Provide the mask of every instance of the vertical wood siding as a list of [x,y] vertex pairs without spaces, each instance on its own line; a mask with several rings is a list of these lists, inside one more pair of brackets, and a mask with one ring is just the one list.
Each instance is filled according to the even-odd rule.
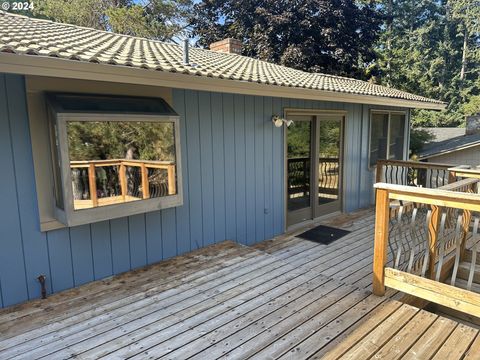
[[252,244],[282,233],[284,228],[284,150],[283,129],[274,128],[270,120],[273,114],[282,114],[285,107],[325,109],[344,109],[348,111],[345,133],[345,163],[346,193],[345,211],[370,205],[372,173],[367,169],[368,149],[368,106],[181,90],[173,91],[174,107],[181,117],[181,133],[184,197],[184,205],[176,208],[42,233],[39,227],[24,82],[23,76],[0,74],[0,162],[2,173],[0,182],[0,308],[40,296],[40,287],[36,279],[39,274],[46,274],[49,294],[152,263],[214,243],[229,239],[245,244]]

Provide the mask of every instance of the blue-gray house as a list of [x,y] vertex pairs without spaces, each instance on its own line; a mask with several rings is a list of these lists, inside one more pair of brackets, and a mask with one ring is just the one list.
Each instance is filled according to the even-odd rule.
[[282,234],[291,226],[323,216],[370,206],[373,196],[372,183],[377,159],[405,159],[408,153],[409,131],[409,112],[411,108],[443,109],[444,103],[354,79],[300,71],[238,55],[240,44],[231,38],[213,46],[211,51],[1,13],[0,18],[0,259],[0,308],[41,296],[38,275],[46,275],[47,293],[56,292],[152,263],[227,239],[248,245]]

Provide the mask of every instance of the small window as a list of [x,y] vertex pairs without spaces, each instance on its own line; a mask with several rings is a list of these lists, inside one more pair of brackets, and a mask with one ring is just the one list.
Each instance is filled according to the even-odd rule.
[[49,95],[52,117],[52,141],[55,145],[54,161],[56,165],[55,174],[56,215],[57,219],[69,226],[97,221],[180,205],[182,205],[179,145],[179,127],[178,116],[163,99],[71,95],[67,94]]
[[379,159],[395,159],[399,160],[403,159],[404,155],[406,117],[405,113],[391,112],[375,112],[377,111],[371,113],[370,132],[370,139],[369,159],[370,166],[374,167]]

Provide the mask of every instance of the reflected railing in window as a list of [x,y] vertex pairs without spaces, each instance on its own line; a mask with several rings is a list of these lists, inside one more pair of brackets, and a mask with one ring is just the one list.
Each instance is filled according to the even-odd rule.
[[168,196],[177,194],[175,162],[169,161],[159,161],[124,159],[71,161],[70,165],[74,203],[74,209],[77,210],[153,198]]

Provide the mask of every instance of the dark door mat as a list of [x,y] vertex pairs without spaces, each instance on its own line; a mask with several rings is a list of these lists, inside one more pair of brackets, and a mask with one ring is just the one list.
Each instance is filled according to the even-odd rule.
[[298,235],[296,237],[315,242],[322,244],[327,245],[345,236],[351,232],[346,230],[331,227],[322,225],[316,227]]

